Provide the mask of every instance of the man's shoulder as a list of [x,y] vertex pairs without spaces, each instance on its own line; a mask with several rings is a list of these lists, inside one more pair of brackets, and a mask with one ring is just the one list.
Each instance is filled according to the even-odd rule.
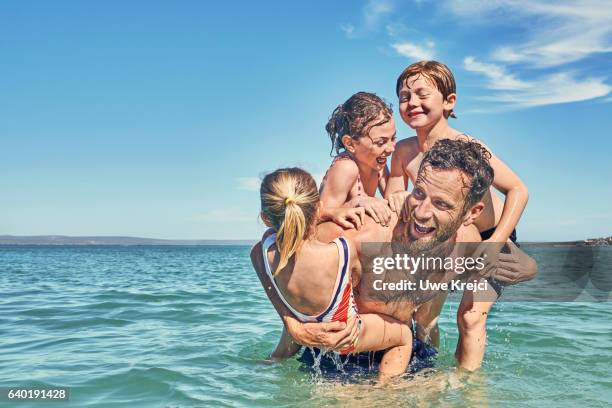
[[373,218],[366,214],[363,225],[361,229],[353,233],[355,239],[357,243],[372,242],[390,242],[393,232],[393,228],[396,224],[398,220],[396,213],[392,211],[391,219],[388,226],[383,226],[375,221]]
[[478,229],[474,224],[468,225],[470,226],[461,225],[455,234],[456,242],[460,243],[464,243],[479,242],[482,240]]

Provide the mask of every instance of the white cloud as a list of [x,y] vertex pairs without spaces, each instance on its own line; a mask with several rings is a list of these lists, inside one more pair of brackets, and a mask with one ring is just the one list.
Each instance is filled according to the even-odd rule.
[[368,32],[376,31],[385,23],[395,10],[395,0],[368,0],[362,9],[362,16],[359,22],[355,24],[349,23],[342,24],[340,27],[347,37],[348,38],[356,38]]
[[526,89],[531,86],[527,83],[517,79],[512,75],[508,74],[504,68],[496,64],[484,63],[478,61],[473,57],[466,57],[464,60],[464,67],[467,71],[479,73],[483,74],[488,77],[490,81],[489,86],[490,89],[508,90],[513,90]]
[[478,99],[490,101],[495,103],[488,109],[482,109],[478,111],[497,111],[505,109],[513,109],[547,105],[582,101],[605,96],[612,92],[612,87],[598,78],[586,78],[576,79],[573,74],[566,72],[560,72],[527,81],[518,79],[507,73],[504,68],[497,65],[478,62],[473,57],[469,57],[464,60],[464,66],[466,70],[483,74],[488,78],[487,88],[496,91],[502,91]]
[[409,30],[408,29],[405,24],[401,23],[388,23],[385,27],[386,32],[388,36],[393,37],[397,37],[407,32]]
[[394,10],[394,4],[389,0],[368,0],[363,10],[363,14],[365,27],[369,30],[373,30],[377,28],[386,17],[391,14]]
[[498,61],[513,64],[521,63],[536,67],[553,67],[581,60],[594,54],[612,52],[612,8],[608,0],[562,0],[554,3],[534,0],[506,0],[486,1],[448,0],[449,9],[456,14],[467,18],[485,17],[492,21],[498,21],[499,16],[518,25],[527,25],[527,40],[517,44],[500,46],[492,52],[492,58]]
[[612,52],[612,10],[609,1],[595,0],[560,0],[554,3],[540,0],[447,0],[448,9],[462,18],[477,19],[482,23],[502,21],[519,27],[523,26],[526,37],[520,42],[499,46],[492,50],[490,58],[494,63],[477,61],[474,57],[465,57],[463,66],[466,70],[484,75],[487,79],[486,88],[497,92],[478,99],[496,102],[484,110],[512,109],[581,101],[604,97],[610,94],[612,87],[606,83],[606,78],[590,76],[581,72],[586,70],[587,65],[569,70],[564,65],[584,60],[596,54]]
[[243,210],[236,208],[226,208],[224,209],[220,209],[212,210],[206,213],[195,215],[187,219],[187,221],[198,222],[230,223],[237,222],[242,222],[257,221],[257,214],[247,214],[243,212]]
[[429,41],[422,45],[407,42],[390,44],[392,48],[394,48],[397,53],[408,58],[416,60],[429,60],[434,59],[435,54],[434,50],[435,46],[434,42]]
[[351,24],[342,24],[340,27],[343,32],[345,33],[348,38],[353,38],[355,27]]
[[253,191],[259,191],[261,183],[261,179],[257,177],[241,177],[236,179],[238,183],[238,188],[242,190]]

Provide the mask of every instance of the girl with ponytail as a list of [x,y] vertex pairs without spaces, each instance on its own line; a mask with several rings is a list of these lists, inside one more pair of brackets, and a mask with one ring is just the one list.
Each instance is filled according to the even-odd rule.
[[[363,208],[377,223],[387,226],[391,218],[391,211],[385,198],[375,198],[377,188],[383,196],[388,176],[387,159],[393,152],[395,147],[396,133],[391,107],[384,100],[372,93],[358,92],[334,110],[326,126],[326,130],[332,143],[332,150],[336,155],[324,178],[321,188],[322,215],[347,228],[353,226],[347,220],[328,214],[332,209],[343,207],[354,207]],[[353,223],[355,227],[359,228],[359,224]]]
[[[359,314],[353,296],[353,283],[357,284],[361,276],[361,265],[353,244],[343,236],[331,242],[322,242],[316,239],[316,230],[321,211],[319,197],[315,181],[310,174],[300,168],[283,168],[269,174],[263,179],[260,191],[261,201],[261,217],[269,229],[251,253],[259,254],[252,258],[254,268],[262,274],[267,274],[272,285],[265,289],[269,296],[277,296],[297,319],[303,322],[331,323],[336,322],[352,323],[357,320],[358,333],[355,342],[341,350],[341,354],[364,351],[387,350],[380,365],[380,380],[401,374],[406,370],[412,352],[412,333],[406,324],[387,316],[375,314]],[[301,348],[290,336],[285,328],[281,339],[271,357],[275,359],[290,357]]]

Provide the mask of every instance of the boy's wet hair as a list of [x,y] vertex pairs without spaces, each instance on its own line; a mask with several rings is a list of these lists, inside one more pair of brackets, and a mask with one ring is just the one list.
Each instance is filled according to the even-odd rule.
[[494,175],[494,171],[490,164],[491,153],[483,146],[480,143],[467,139],[442,139],[435,143],[431,149],[424,154],[419,171],[420,174],[426,166],[433,169],[448,170],[452,170],[457,169],[463,172],[469,179],[469,190],[465,199],[464,210],[466,210],[481,200],[489,189],[493,181]]
[[371,128],[388,122],[392,117],[392,110],[391,105],[386,102],[375,94],[366,92],[358,92],[350,97],[347,101],[337,107],[333,112],[325,128],[329,136],[332,143],[332,147],[331,154],[335,150],[336,154],[339,154],[341,149],[346,149],[341,140],[344,135],[349,135],[355,140],[367,135]]
[[[401,73],[397,80],[396,87],[396,93],[398,97],[401,88],[406,82],[408,78],[421,75],[422,76],[434,84],[442,94],[445,101],[450,94],[456,93],[456,85],[454,77],[450,69],[444,64],[437,61],[429,60],[424,60],[410,65]],[[455,113],[451,110],[445,114],[456,119]]]

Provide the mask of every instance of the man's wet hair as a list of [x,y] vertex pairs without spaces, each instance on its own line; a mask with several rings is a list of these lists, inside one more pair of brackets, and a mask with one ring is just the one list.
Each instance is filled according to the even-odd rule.
[[491,153],[482,145],[475,141],[467,139],[442,139],[435,143],[433,147],[423,155],[423,159],[420,166],[419,173],[427,166],[433,169],[446,170],[450,170],[457,169],[463,172],[468,178],[469,185],[465,186],[470,188],[465,199],[464,209],[467,209],[481,200],[492,184],[494,176],[494,171],[490,164]]

